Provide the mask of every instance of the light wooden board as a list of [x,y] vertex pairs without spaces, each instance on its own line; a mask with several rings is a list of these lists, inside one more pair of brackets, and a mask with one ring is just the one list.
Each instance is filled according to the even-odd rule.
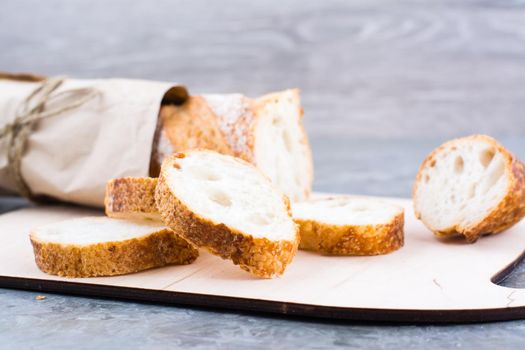
[[518,259],[525,249],[525,221],[503,234],[483,238],[477,244],[467,244],[460,240],[439,241],[414,217],[410,201],[400,199],[396,201],[406,207],[406,244],[401,250],[384,256],[368,257],[328,257],[300,251],[283,277],[270,280],[255,279],[229,262],[205,253],[192,265],[167,267],[125,276],[82,279],[69,279],[43,274],[35,265],[28,234],[31,227],[67,218],[92,214],[85,210],[63,207],[42,207],[20,210],[0,216],[0,287],[6,287],[177,304],[341,319],[359,319],[389,321],[452,321],[465,322],[525,318],[525,291],[498,286],[491,281],[498,278]]

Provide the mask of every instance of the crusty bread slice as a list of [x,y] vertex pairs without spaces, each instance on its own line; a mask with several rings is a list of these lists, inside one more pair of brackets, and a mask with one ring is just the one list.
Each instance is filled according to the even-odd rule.
[[171,264],[188,264],[194,261],[198,255],[198,250],[163,225],[149,221],[131,221],[121,220],[104,217],[86,217],[67,220],[33,229],[30,234],[30,239],[33,246],[36,264],[42,271],[50,274],[68,277],[84,277],[107,276],[126,274]]
[[156,206],[154,196],[155,189],[157,182],[157,178],[137,177],[127,177],[123,178],[112,179],[107,182],[105,197],[105,212],[108,217],[132,220],[151,220],[161,222],[162,220]]
[[424,161],[417,175],[413,192],[415,214],[433,232],[440,237],[458,234],[462,235],[470,242],[476,241],[481,235],[500,232],[517,223],[525,214],[525,166],[493,138],[483,135],[474,135],[449,141],[435,149]]
[[266,175],[292,200],[302,200],[307,198],[311,190],[313,178],[313,161],[307,136],[303,126],[303,113],[298,89],[292,89],[274,93],[255,99],[251,99],[240,94],[212,94],[200,96],[193,96],[182,106],[162,106],[159,124],[154,143],[151,170],[151,176],[157,176],[162,159],[176,152],[199,148],[208,149],[241,158],[255,165]]
[[300,237],[300,249],[315,251],[328,255],[374,255],[385,254],[396,250],[403,246],[404,240],[404,208],[379,199],[358,196],[338,195],[313,198],[304,202],[292,203],[293,218],[299,225]]
[[164,160],[155,193],[156,203],[165,223],[178,234],[197,246],[205,248],[213,254],[232,260],[235,264],[257,276],[267,278],[282,274],[295,255],[298,244],[298,235],[297,228],[291,217],[288,200],[255,168],[243,160],[212,151],[200,150],[194,150],[174,155]]

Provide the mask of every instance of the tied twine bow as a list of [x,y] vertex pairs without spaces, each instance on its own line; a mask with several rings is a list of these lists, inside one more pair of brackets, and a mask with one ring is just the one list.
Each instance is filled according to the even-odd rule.
[[43,119],[58,115],[62,113],[79,107],[97,96],[99,93],[95,88],[90,87],[71,89],[53,94],[65,81],[65,77],[54,77],[43,80],[41,84],[25,99],[21,103],[12,122],[7,124],[0,129],[0,141],[5,140],[7,145],[7,170],[8,174],[14,181],[19,193],[25,197],[34,199],[30,190],[21,173],[21,160],[25,149],[25,145],[29,136],[34,129],[37,122]]

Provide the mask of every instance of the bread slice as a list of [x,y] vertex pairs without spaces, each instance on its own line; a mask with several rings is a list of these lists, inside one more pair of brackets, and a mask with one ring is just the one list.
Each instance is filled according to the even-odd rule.
[[176,235],[171,230],[160,224],[149,221],[131,221],[121,220],[104,217],[86,217],[67,220],[33,229],[30,234],[30,239],[33,246],[36,264],[45,273],[68,277],[84,277],[107,276],[126,274],[171,264],[188,264],[194,261],[198,255],[198,250]]
[[254,132],[254,144],[253,148],[254,164],[265,174],[293,201],[307,200],[311,192],[313,177],[313,161],[308,139],[302,123],[303,114],[298,89],[291,89],[262,96],[254,101],[254,111],[256,118],[256,126]]
[[151,165],[151,175],[157,177],[162,159],[176,152],[199,148],[208,149],[241,158],[255,165],[274,182],[274,184],[293,200],[302,200],[307,198],[311,191],[313,176],[313,164],[309,143],[302,122],[303,112],[297,88],[269,94],[254,100],[239,94],[193,96],[182,106],[162,106],[159,127],[155,138],[153,159],[157,159]]
[[309,250],[328,255],[374,255],[385,254],[396,250],[403,246],[404,240],[404,209],[398,206],[379,199],[358,196],[339,195],[335,196],[326,196],[292,204],[293,217],[299,225],[300,237],[300,249]]
[[525,214],[525,166],[493,138],[483,135],[475,135],[450,141],[438,147],[425,159],[418,172],[413,192],[415,214],[426,226],[439,237],[461,234],[470,242],[476,241],[481,235],[501,232],[518,222]]
[[157,182],[157,178],[137,177],[127,177],[123,178],[112,179],[107,182],[105,197],[105,212],[108,217],[132,220],[151,220],[161,222],[162,220],[156,206],[154,196],[155,189]]
[[257,276],[267,278],[282,274],[295,255],[298,245],[298,235],[297,228],[292,219],[288,200],[255,168],[243,160],[212,151],[202,150],[193,150],[177,154],[164,160],[155,193],[156,202],[165,224],[191,243],[225,259],[230,259],[235,264]]

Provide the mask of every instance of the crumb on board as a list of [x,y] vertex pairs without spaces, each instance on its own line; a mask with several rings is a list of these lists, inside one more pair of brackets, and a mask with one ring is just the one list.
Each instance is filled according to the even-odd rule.
[[39,301],[47,299],[46,298],[46,296],[40,295],[36,296],[35,299]]

